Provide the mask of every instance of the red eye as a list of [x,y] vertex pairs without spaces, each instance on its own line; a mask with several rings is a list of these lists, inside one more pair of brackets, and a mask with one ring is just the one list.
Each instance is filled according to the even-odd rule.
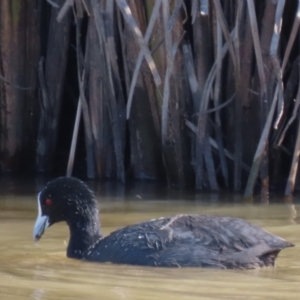
[[52,200],[48,198],[48,199],[45,200],[45,204],[48,206],[52,204]]

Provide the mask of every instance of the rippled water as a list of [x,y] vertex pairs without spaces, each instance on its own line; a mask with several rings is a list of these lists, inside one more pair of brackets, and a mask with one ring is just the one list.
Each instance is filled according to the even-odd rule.
[[[295,213],[296,206],[281,204],[264,205],[260,204],[240,204],[238,196],[226,196],[227,204],[219,204],[217,196],[208,195],[180,194],[176,192],[168,196],[165,192],[161,193],[149,188],[136,189],[125,197],[121,197],[125,192],[123,188],[105,187],[104,191],[98,192],[101,211],[102,228],[105,234],[124,226],[149,219],[179,213],[199,213],[234,216],[246,219],[296,244],[296,247],[282,251],[279,256],[276,268],[251,271],[240,271],[201,269],[170,269],[82,262],[66,258],[65,251],[69,233],[65,223],[56,224],[48,229],[39,243],[35,245],[32,240],[32,230],[36,215],[36,189],[32,183],[13,184],[0,181],[0,299],[34,299],[38,300],[85,299],[224,299],[300,299],[300,230]],[[166,200],[175,197],[176,201]],[[111,190],[106,195],[106,190]],[[231,205],[230,200],[235,200]]]

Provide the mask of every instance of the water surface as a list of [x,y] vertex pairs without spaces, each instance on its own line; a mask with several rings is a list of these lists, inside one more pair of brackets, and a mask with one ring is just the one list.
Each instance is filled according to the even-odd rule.
[[[121,188],[112,187],[96,188],[101,210],[102,229],[105,234],[124,226],[150,219],[180,213],[195,213],[225,215],[243,218],[258,225],[271,232],[277,234],[299,246],[281,251],[275,269],[240,271],[185,268],[173,269],[90,263],[66,258],[65,253],[68,240],[68,229],[64,223],[56,224],[47,230],[39,243],[35,244],[32,240],[32,231],[36,216],[36,186],[31,182],[13,183],[1,181],[0,186],[0,291],[1,299],[11,299],[15,300],[28,299],[44,300],[79,299],[195,299],[300,299],[300,233],[296,213],[297,206],[283,204],[281,199],[277,199],[277,204],[263,204],[240,203],[240,197],[231,195],[220,196],[187,194],[176,192],[169,193],[151,188],[137,188],[128,193]],[[218,201],[221,197],[227,198],[225,205]],[[173,202],[170,198],[177,199]]]

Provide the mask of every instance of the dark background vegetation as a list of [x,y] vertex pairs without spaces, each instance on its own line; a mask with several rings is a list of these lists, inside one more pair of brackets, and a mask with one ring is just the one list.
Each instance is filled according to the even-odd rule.
[[300,144],[299,131],[299,105],[300,101],[299,80],[299,0],[265,0],[169,0],[126,0],[1,0],[0,5],[0,159],[3,176],[7,173],[33,175],[40,173],[56,175],[71,174],[84,178],[106,179],[127,182],[134,180],[151,180],[182,188],[243,191],[248,198],[256,190],[266,197],[271,189],[280,189],[290,196],[299,185],[297,179]]

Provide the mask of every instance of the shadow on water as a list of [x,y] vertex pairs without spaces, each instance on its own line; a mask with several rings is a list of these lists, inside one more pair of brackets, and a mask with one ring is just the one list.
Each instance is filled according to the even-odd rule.
[[42,300],[55,299],[197,299],[299,299],[300,289],[300,260],[298,255],[300,242],[297,209],[298,198],[295,203],[281,198],[271,197],[270,204],[259,204],[259,200],[243,203],[240,195],[226,194],[196,194],[192,192],[171,191],[151,183],[133,185],[128,188],[111,182],[99,185],[89,182],[90,187],[95,190],[100,204],[102,228],[105,234],[124,226],[150,219],[180,213],[190,213],[226,215],[245,219],[296,244],[296,247],[284,250],[279,255],[276,268],[250,271],[213,270],[209,269],[168,269],[106,264],[97,264],[73,260],[65,257],[65,251],[69,235],[67,227],[63,222],[48,229],[40,242],[36,245],[32,240],[32,230],[36,215],[36,194],[47,180],[35,181],[28,179],[22,181],[2,179],[0,183],[0,291],[1,299],[29,299]]

